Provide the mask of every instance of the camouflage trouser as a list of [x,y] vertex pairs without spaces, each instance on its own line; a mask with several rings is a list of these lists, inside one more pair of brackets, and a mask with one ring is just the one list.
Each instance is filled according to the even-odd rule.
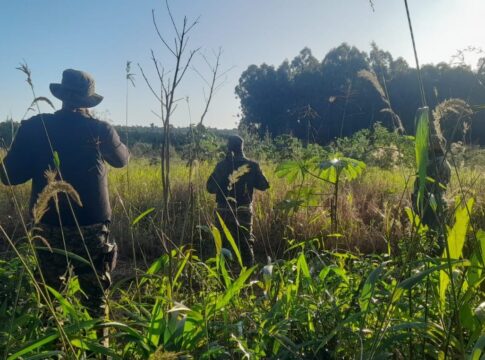
[[[254,265],[254,251],[253,253],[254,237],[252,231],[252,211],[251,207],[246,206],[236,208],[238,209],[220,208],[220,207],[216,209],[226,225],[239,249],[242,259],[244,265],[248,267]],[[223,237],[223,247],[232,250],[231,246],[228,242],[221,228],[219,221],[216,216],[216,223]]]
[[[52,249],[59,249],[52,252],[45,249],[37,251],[39,266],[46,284],[57,290],[61,291],[69,276],[73,272],[77,275],[80,287],[86,296],[82,296],[81,301],[93,318],[102,317],[105,311],[105,292],[111,284],[111,278],[110,273],[116,265],[117,245],[109,236],[109,227],[105,224],[97,224],[81,227],[82,237],[77,227],[59,227],[42,224],[34,229],[34,234],[45,238]],[[87,263],[69,256],[65,251],[72,253],[85,259]]]

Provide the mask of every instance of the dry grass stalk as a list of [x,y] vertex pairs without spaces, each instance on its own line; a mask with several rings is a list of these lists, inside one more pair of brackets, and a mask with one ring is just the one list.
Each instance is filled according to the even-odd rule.
[[[438,136],[443,140],[451,141],[450,137],[452,134],[445,133],[442,129],[449,128],[452,132],[461,131],[464,135],[469,129],[469,124],[462,119],[467,118],[473,114],[473,111],[468,103],[462,99],[452,98],[443,101],[436,106],[432,112],[434,123],[434,127]],[[450,121],[453,115],[457,116],[454,126],[445,126],[443,125],[445,121]],[[462,120],[463,122],[461,130],[458,129],[459,124]]]
[[82,203],[78,193],[76,191],[70,184],[62,180],[57,180],[57,171],[48,170],[45,172],[45,176],[47,179],[47,184],[39,195],[35,205],[34,204],[33,213],[34,223],[38,224],[49,208],[49,203],[52,198],[57,203],[57,195],[60,193],[64,193],[70,196],[74,200],[77,205],[82,206]]
[[249,165],[246,164],[241,166],[236,169],[230,174],[228,178],[229,180],[229,184],[227,188],[229,192],[230,191],[234,188],[233,187],[239,180],[242,176],[250,172],[250,170]]
[[375,72],[367,70],[361,70],[356,74],[360,77],[370,82],[373,86],[375,90],[380,94],[381,100],[385,103],[387,107],[381,110],[381,112],[390,114],[396,131],[400,133],[404,133],[405,131],[404,127],[400,118],[394,111],[392,108],[390,100],[388,95],[384,88],[379,81]]

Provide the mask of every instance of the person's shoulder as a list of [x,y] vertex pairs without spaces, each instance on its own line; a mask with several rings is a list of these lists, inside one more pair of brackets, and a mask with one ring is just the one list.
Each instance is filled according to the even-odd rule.
[[28,119],[22,120],[20,123],[20,127],[21,125],[24,129],[31,128],[37,128],[37,127],[42,125],[43,122],[48,121],[54,116],[54,114],[44,113],[42,114],[38,114],[33,116]]
[[106,120],[102,120],[90,114],[86,114],[85,117],[86,115],[87,120],[89,120],[91,124],[102,132],[108,134],[113,132],[114,130],[114,126],[107,121]]
[[249,159],[245,158],[247,159],[245,159],[247,164],[252,168],[259,168],[259,163],[256,161]]

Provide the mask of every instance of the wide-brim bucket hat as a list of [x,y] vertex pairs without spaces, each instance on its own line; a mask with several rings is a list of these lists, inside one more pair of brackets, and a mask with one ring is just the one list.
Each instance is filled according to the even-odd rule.
[[86,72],[72,69],[66,69],[63,73],[61,83],[50,83],[50,92],[57,98],[68,103],[72,106],[82,108],[87,108],[94,107],[100,103],[103,99],[103,97],[95,92],[95,82],[93,77]]

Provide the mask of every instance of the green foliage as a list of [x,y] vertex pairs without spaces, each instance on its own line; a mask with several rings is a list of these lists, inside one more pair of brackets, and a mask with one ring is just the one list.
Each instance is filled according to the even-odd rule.
[[336,156],[327,161],[322,162],[320,166],[321,171],[318,176],[323,180],[331,183],[337,185],[339,181],[345,180],[350,181],[357,179],[362,173],[366,166],[364,162],[353,159],[344,157]]
[[366,129],[360,130],[349,137],[338,138],[333,145],[334,151],[339,152],[349,157],[361,160],[369,165],[384,168],[393,168],[401,166],[405,166],[412,167],[415,162],[414,158],[413,139],[407,136],[400,135],[395,132],[392,132],[378,122],[373,125],[372,130]]
[[[416,84],[417,70],[410,67],[403,58],[395,58],[388,52],[381,50],[373,43],[370,55],[344,43],[329,51],[321,61],[314,57],[310,49],[305,48],[291,61],[284,60],[279,66],[264,64],[259,66],[250,65],[241,75],[235,91],[240,100],[242,115],[240,125],[257,130],[261,136],[268,133],[273,137],[290,133],[305,142],[316,142],[323,145],[337,138],[349,137],[360,130],[369,129],[377,122],[383,123],[386,128],[410,134],[414,133],[414,115],[421,95]],[[485,103],[485,95],[481,83],[483,72],[477,73],[463,65],[451,66],[445,63],[426,65],[421,68],[421,77],[430,109],[450,98],[464,110],[459,112],[466,117],[467,126],[472,124],[473,130],[469,135],[473,143],[484,143],[482,135],[485,131],[484,112],[471,113],[471,109]],[[468,131],[456,121],[462,116],[455,113],[442,121],[444,134],[453,134],[452,141],[462,140],[462,134]],[[465,99],[471,106],[461,106]]]

